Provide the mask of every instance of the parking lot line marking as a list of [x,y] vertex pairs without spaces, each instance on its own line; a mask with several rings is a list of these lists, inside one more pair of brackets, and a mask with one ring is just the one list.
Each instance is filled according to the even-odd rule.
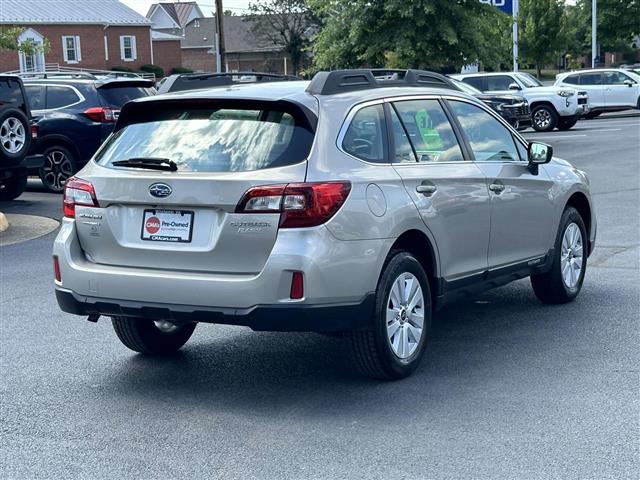
[[579,134],[575,135],[556,135],[546,136],[536,137],[532,137],[533,139],[538,140],[549,139],[549,140],[561,138],[570,138],[585,137],[588,135],[584,134]]
[[601,132],[606,132],[621,131],[622,129],[623,128],[619,128],[615,129],[599,129],[596,131]]

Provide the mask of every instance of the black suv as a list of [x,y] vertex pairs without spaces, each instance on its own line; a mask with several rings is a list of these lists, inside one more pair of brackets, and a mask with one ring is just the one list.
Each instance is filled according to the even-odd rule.
[[12,75],[0,75],[0,200],[11,200],[18,197],[26,189],[28,169],[42,167],[42,157],[27,157],[31,145],[32,135],[37,131],[37,127],[32,125],[30,108],[26,98],[24,86],[20,78]]
[[23,79],[32,112],[38,122],[39,137],[33,153],[44,154],[44,166],[32,173],[37,173],[48,190],[54,192],[62,192],[66,181],[70,177],[86,164],[102,143],[111,133],[123,105],[130,100],[155,94],[154,82],[140,78],[107,76],[98,76],[86,73],[78,74],[60,74],[45,73],[35,74]]

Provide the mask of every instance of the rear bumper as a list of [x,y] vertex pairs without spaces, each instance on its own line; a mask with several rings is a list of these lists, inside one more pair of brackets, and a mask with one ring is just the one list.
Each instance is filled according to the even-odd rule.
[[80,296],[70,291],[56,288],[55,293],[60,308],[67,313],[84,316],[95,315],[139,317],[157,320],[168,320],[176,323],[199,322],[246,326],[257,331],[295,331],[328,332],[345,331],[367,327],[372,319],[375,300],[375,293],[369,293],[356,303],[308,305],[310,304],[280,305],[260,305],[246,309],[217,308],[209,307],[128,301]]

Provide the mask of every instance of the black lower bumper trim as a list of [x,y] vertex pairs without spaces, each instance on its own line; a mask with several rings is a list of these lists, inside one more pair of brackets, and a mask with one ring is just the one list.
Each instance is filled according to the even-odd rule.
[[61,309],[68,313],[84,316],[95,314],[110,316],[124,316],[168,320],[178,323],[197,322],[247,326],[256,331],[294,331],[327,332],[345,331],[364,328],[370,324],[373,314],[375,299],[375,293],[368,294],[359,303],[333,305],[262,305],[247,309],[220,309],[181,305],[149,304],[138,302],[82,297],[77,298],[73,293],[56,289],[56,298]]

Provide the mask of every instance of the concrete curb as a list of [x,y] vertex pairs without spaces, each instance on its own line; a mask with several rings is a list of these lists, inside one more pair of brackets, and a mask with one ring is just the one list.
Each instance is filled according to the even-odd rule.
[[0,232],[2,232],[6,231],[9,227],[9,223],[4,213],[0,212]]

